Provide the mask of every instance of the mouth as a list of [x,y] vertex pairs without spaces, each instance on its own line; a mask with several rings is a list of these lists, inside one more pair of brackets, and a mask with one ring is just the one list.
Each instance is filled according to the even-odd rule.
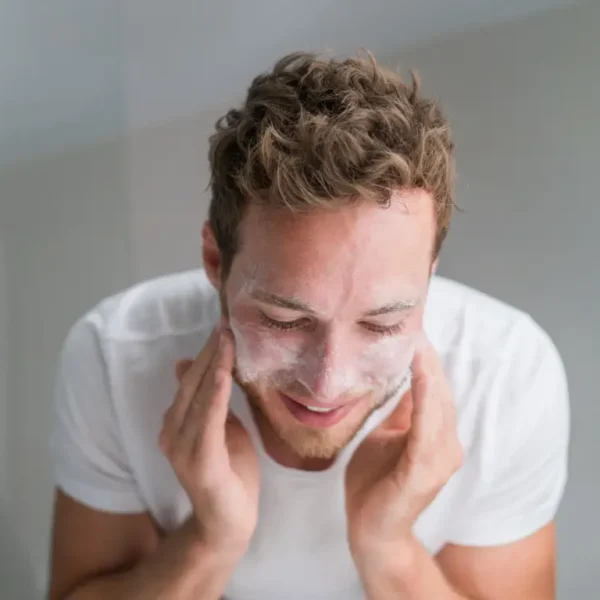
[[283,403],[294,417],[304,425],[315,428],[326,428],[334,426],[342,420],[356,406],[357,401],[337,407],[330,407],[314,405],[306,405],[296,401],[283,393],[279,392],[281,398]]

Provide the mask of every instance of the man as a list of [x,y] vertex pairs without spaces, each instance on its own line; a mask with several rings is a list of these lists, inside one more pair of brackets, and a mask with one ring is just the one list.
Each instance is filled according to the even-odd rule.
[[282,59],[271,72],[254,79],[242,108],[228,112],[211,138],[212,200],[203,235],[204,270],[156,279],[103,301],[73,327],[65,343],[59,367],[56,432],[57,480],[50,596],[51,600],[134,599],[205,600],[287,599],[538,600],[554,598],[555,561],[554,516],[565,485],[568,435],[568,398],[563,365],[550,339],[526,314],[471,289],[433,275],[452,212],[453,147],[448,126],[437,106],[371,60],[325,60],[299,53]]

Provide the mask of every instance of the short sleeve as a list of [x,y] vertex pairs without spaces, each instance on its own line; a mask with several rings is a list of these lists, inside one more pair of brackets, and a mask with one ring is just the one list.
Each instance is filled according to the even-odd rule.
[[461,515],[452,528],[449,542],[460,545],[477,546],[503,545],[528,537],[548,524],[553,520],[563,495],[567,477],[569,434],[569,404],[567,380],[562,360],[552,341],[532,320],[523,355],[516,354],[517,365],[506,372],[510,380],[500,392],[494,420],[489,426],[494,429],[492,459],[482,459],[481,481],[474,486],[475,492],[467,501]]
[[96,509],[112,512],[127,513],[140,512],[146,509],[138,491],[124,448],[113,400],[102,344],[100,315],[92,313],[76,323],[69,332],[61,350],[57,371],[55,394],[55,420],[51,443],[55,467],[56,483],[65,493],[82,503]]

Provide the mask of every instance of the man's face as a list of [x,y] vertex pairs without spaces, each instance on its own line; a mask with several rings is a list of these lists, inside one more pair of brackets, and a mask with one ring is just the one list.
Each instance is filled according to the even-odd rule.
[[290,211],[250,205],[241,225],[241,250],[236,256],[222,293],[222,302],[234,334],[236,346],[236,378],[276,434],[300,457],[331,458],[351,439],[372,411],[399,388],[406,376],[413,356],[415,336],[419,333],[430,274],[435,225],[433,201],[427,193],[419,190],[395,194],[388,209],[366,201],[334,212],[320,210],[304,215],[294,215]]

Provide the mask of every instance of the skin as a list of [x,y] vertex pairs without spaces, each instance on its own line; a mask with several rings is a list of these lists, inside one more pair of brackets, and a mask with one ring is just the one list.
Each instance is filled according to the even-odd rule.
[[[308,335],[318,331],[326,339],[312,338],[313,344],[321,344],[321,369],[312,371],[311,385],[302,385],[295,399],[356,405],[341,423],[317,433],[295,421],[268,380],[245,385],[268,453],[281,464],[302,469],[326,468],[335,454],[351,437],[381,400],[385,389],[376,389],[357,401],[331,385],[328,370],[358,363],[351,349],[376,343],[357,327],[365,313],[382,305],[403,301],[414,305],[411,309],[385,315],[381,325],[402,325],[401,334],[415,340],[412,389],[389,419],[358,448],[347,470],[346,493],[350,548],[371,600],[385,599],[400,593],[409,598],[554,598],[555,547],[553,523],[527,539],[497,549],[448,546],[433,560],[412,536],[412,524],[461,464],[463,454],[457,437],[452,392],[438,356],[422,330],[424,302],[430,277],[436,266],[431,260],[435,226],[432,197],[420,189],[396,194],[387,210],[366,202],[334,212],[299,216],[251,205],[241,228],[242,250],[234,260],[229,277],[222,287],[219,252],[209,229],[204,230],[204,260],[210,279],[221,293],[224,312],[230,322],[259,324],[261,311],[277,320],[307,322]],[[278,310],[274,313],[243,290],[249,278],[260,290],[290,299],[299,299],[312,310]],[[388,557],[405,556],[402,566]]]
[[[388,209],[367,203],[337,211],[297,215],[253,205],[249,208],[241,227],[242,250],[235,258],[225,285],[221,283],[219,251],[209,231],[205,231],[204,260],[209,277],[221,293],[223,309],[234,329],[254,354],[261,354],[261,341],[304,348],[303,362],[294,369],[287,385],[275,386],[267,379],[241,383],[256,407],[257,421],[267,448],[274,459],[288,466],[306,469],[326,467],[339,449],[344,446],[373,410],[398,383],[398,375],[405,375],[412,356],[413,339],[420,331],[432,264],[431,258],[435,224],[432,204],[423,192],[399,195]],[[297,422],[281,402],[280,391],[307,405],[355,405],[349,415],[338,425],[324,430],[311,430]],[[287,299],[301,300],[311,311],[285,309],[252,296],[253,290]],[[361,372],[358,397],[356,384],[345,387],[343,377],[334,377],[335,372]],[[264,316],[277,322],[300,323],[294,330],[284,332],[264,326]],[[413,307],[366,318],[369,312],[399,303]],[[373,329],[400,327],[393,335],[383,335]],[[387,343],[388,352],[373,350]],[[369,353],[375,354],[375,359],[364,364]],[[368,386],[369,376],[380,379]]]
[[[257,282],[255,265],[261,265],[260,286],[275,294],[301,299],[311,307],[315,324],[300,334],[300,348],[320,347],[320,351],[295,366],[294,397],[319,403],[354,403],[346,418],[327,431],[315,432],[295,421],[282,402],[273,378],[266,376],[245,384],[266,449],[280,464],[303,469],[324,469],[385,393],[386,377],[357,398],[333,374],[356,365],[371,383],[363,358],[376,341],[363,327],[365,313],[383,304],[418,298],[412,309],[384,316],[386,325],[402,322],[402,335],[414,338],[413,385],[389,419],[359,446],[346,472],[346,502],[350,548],[369,600],[409,599],[548,600],[554,597],[555,539],[552,524],[523,540],[500,547],[479,548],[448,545],[434,558],[411,535],[412,524],[460,464],[461,452],[457,439],[451,390],[438,357],[422,333],[423,305],[431,272],[434,219],[432,198],[420,190],[397,194],[386,211],[368,202],[335,212],[296,217],[251,206],[242,223],[242,246],[222,287],[221,257],[209,227],[204,227],[204,264],[221,296],[225,321],[198,356],[175,366],[181,386],[171,407],[166,413],[159,443],[192,502],[193,514],[179,529],[167,536],[158,530],[149,514],[115,515],[92,510],[57,492],[54,523],[50,599],[55,600],[134,599],[166,597],[176,600],[217,600],[256,528],[260,476],[256,453],[243,426],[227,412],[233,378],[242,379],[236,367],[236,342],[230,330],[233,322],[243,326],[258,322],[258,312],[268,308],[246,295],[248,279]],[[399,360],[406,357],[397,347]]]

